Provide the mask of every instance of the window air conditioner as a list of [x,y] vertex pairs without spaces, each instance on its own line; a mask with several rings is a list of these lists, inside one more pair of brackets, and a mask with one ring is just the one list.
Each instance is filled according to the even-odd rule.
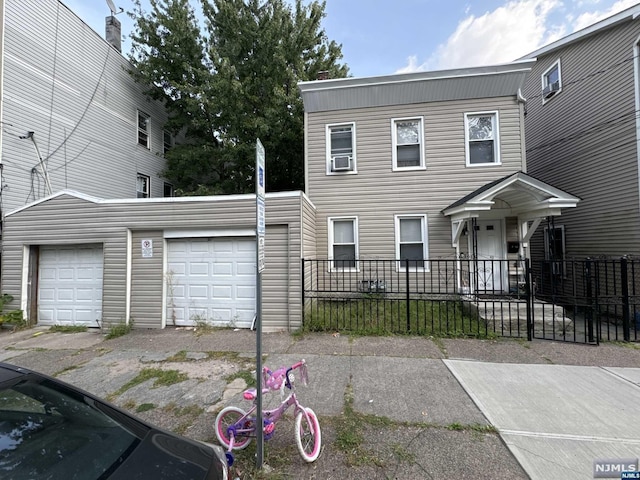
[[545,99],[550,97],[554,95],[558,92],[560,87],[559,82],[560,81],[556,81],[556,82],[551,83],[544,87],[543,91],[543,95]]
[[332,166],[331,164],[332,171],[347,171],[352,170],[351,162],[352,158],[351,156],[348,156],[333,156],[331,159]]

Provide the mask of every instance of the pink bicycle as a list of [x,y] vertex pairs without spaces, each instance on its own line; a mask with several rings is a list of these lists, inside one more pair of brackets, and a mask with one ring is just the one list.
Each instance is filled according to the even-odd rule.
[[[262,394],[280,390],[283,394],[286,388],[292,392],[280,404],[276,409],[262,411],[264,439],[268,440],[274,435],[275,425],[289,407],[294,405],[295,425],[295,439],[300,454],[306,462],[313,462],[318,458],[321,448],[321,431],[317,417],[313,410],[302,406],[297,399],[294,387],[294,371],[298,369],[302,383],[306,385],[308,381],[306,363],[304,359],[288,368],[282,367],[275,371],[270,370],[264,366],[262,374]],[[244,391],[243,396],[245,400],[253,401],[253,407],[247,412],[237,407],[229,406],[220,411],[215,420],[215,432],[220,443],[227,448],[227,460],[230,467],[233,463],[234,459],[232,451],[243,449],[248,446],[252,438],[256,437],[256,403],[257,393],[256,389],[249,389]]]

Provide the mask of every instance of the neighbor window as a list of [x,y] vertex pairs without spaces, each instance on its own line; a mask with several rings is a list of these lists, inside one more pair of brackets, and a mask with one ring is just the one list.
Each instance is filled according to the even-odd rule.
[[393,170],[424,168],[423,123],[421,118],[412,118],[410,119],[392,119],[392,126],[393,154]]
[[173,185],[169,183],[165,182],[164,181],[163,190],[163,196],[166,197],[174,197],[174,192]]
[[150,149],[150,140],[149,136],[150,120],[150,116],[138,110],[137,130],[138,134],[138,143],[148,149]]
[[498,122],[498,112],[489,112],[487,113],[471,113],[465,114],[466,156],[467,166],[500,164],[499,147]]
[[149,198],[150,194],[150,180],[149,176],[138,174],[137,177],[137,198]]
[[349,124],[332,125],[328,125],[326,130],[327,144],[327,174],[352,173],[356,172],[355,130],[355,123],[347,123]]
[[398,271],[405,271],[407,265],[412,269],[428,269],[428,252],[427,219],[426,215],[395,215],[396,258],[399,260],[398,265]]
[[356,260],[358,255],[357,242],[357,218],[329,218],[329,256],[332,261],[331,266],[332,269],[356,269]]
[[163,153],[167,153],[174,145],[174,140],[173,135],[169,132],[165,130],[163,133]]
[[553,65],[542,74],[542,93],[543,103],[554,96],[561,91],[562,84],[561,79],[561,73],[560,62],[558,59]]

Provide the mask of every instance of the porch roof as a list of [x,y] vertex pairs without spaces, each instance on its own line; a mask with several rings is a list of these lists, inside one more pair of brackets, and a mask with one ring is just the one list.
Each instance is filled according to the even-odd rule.
[[[446,216],[450,216],[453,220],[477,217],[484,211],[488,211],[493,208],[506,208],[510,210],[510,215],[522,217],[530,219],[560,215],[563,208],[574,208],[581,199],[566,192],[520,171],[491,182],[479,188],[458,200],[446,208],[441,212]],[[501,201],[500,206],[496,207],[497,199]]]

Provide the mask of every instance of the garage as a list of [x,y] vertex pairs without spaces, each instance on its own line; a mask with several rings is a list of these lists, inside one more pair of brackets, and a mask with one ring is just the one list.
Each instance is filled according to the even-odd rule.
[[73,246],[54,246],[40,247],[38,277],[38,325],[71,325],[96,327],[100,324],[102,317],[103,259],[103,249],[101,245],[77,245]]
[[206,237],[208,238],[167,239],[167,287],[166,306],[167,323],[179,326],[192,326],[202,323],[224,327],[250,328],[256,312],[256,245],[254,237]]

